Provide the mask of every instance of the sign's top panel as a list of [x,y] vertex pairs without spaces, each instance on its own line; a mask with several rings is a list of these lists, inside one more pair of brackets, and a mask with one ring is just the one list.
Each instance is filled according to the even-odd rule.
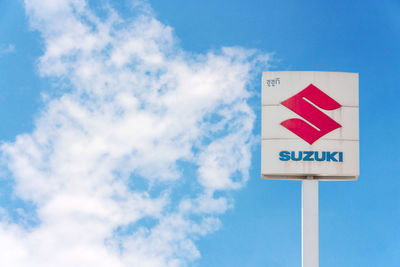
[[344,107],[358,107],[358,73],[329,72],[311,71],[270,71],[268,72],[263,72],[262,81],[262,105],[278,105],[283,101],[304,89],[311,84],[312,84],[340,103]]

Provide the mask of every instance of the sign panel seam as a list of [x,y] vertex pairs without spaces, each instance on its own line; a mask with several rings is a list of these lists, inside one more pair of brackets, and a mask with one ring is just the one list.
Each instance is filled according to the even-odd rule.
[[[322,138],[318,140],[324,140],[341,141],[359,141],[359,139],[350,139],[334,138]],[[269,138],[263,137],[260,139],[265,140],[296,140],[299,139],[294,137],[292,138],[283,137],[281,138],[282,137],[276,138]]]
[[[283,105],[279,103],[280,104],[262,104],[262,106],[274,106],[278,107],[279,106],[283,106]],[[351,105],[342,105],[342,107],[353,108],[359,108],[359,106]]]

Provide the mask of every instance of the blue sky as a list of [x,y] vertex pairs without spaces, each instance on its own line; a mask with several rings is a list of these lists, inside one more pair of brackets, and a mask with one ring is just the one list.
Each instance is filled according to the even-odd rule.
[[[266,70],[304,70],[358,72],[360,76],[360,178],[353,182],[320,182],[320,266],[396,266],[400,260],[400,226],[399,138],[400,122],[398,115],[400,52],[400,3],[396,1],[147,1],[110,1],[108,5],[93,1],[83,8],[80,1],[71,1],[79,14],[58,11],[47,7],[45,2],[27,1],[27,6],[19,1],[0,1],[0,135],[2,156],[0,190],[0,254],[8,254],[11,246],[18,256],[7,255],[8,266],[61,266],[55,256],[45,263],[46,246],[35,252],[35,245],[61,241],[61,228],[76,233],[83,231],[74,223],[101,226],[80,249],[87,255],[96,251],[105,266],[127,266],[134,264],[145,266],[301,266],[300,182],[290,181],[266,181],[260,179],[260,92],[261,71]],[[72,38],[73,50],[56,42],[68,35],[70,30],[82,38],[93,32],[78,32],[76,25],[98,25],[91,15],[106,22],[112,7],[119,16],[111,35],[97,36],[97,43],[91,45],[90,40]],[[216,74],[222,76],[237,72],[245,74],[233,77],[230,83],[212,79],[206,84],[204,96],[200,85],[195,102],[189,92],[181,100],[189,105],[176,109],[168,93],[184,93],[186,85],[198,86],[194,81]],[[87,144],[88,154],[80,159],[83,164],[98,166],[97,147],[113,150],[98,156],[106,168],[94,173],[67,157],[78,153],[67,148]],[[55,248],[52,255],[65,251],[80,264],[95,264],[94,260],[69,251],[77,240],[72,238]],[[175,131],[160,129],[164,138],[140,131],[147,117],[155,120],[149,122],[177,127]],[[107,131],[102,118],[112,125],[106,135],[83,135],[76,129]],[[121,200],[110,199],[96,189],[109,187]],[[124,130],[133,128],[132,141],[123,146]],[[75,202],[88,203],[86,211],[70,205]],[[151,89],[166,102],[155,104]],[[167,122],[157,109],[165,110],[173,119]],[[154,22],[130,22],[143,15]],[[105,204],[113,212],[103,215],[100,205]],[[114,108],[129,116],[124,121],[114,112]],[[143,49],[129,50],[136,42],[145,44]],[[77,214],[85,214],[92,219],[79,221]],[[243,145],[243,151],[237,151],[231,142]],[[85,199],[77,191],[98,197]],[[115,218],[103,226],[103,216]],[[226,109],[235,111],[235,118],[226,115]],[[153,160],[153,151],[166,156]],[[67,24],[75,17],[81,24]],[[129,77],[116,77],[123,70]],[[134,102],[112,102],[127,98]],[[180,238],[166,238],[173,232]],[[131,111],[128,104],[141,107]],[[227,159],[216,161],[214,154]],[[143,208],[130,211],[129,205]],[[225,52],[221,47],[236,47]],[[167,94],[159,93],[158,84]],[[187,114],[188,118],[181,119],[179,114]],[[111,142],[109,148],[101,142]],[[58,223],[59,218],[69,223]],[[101,140],[93,144],[89,140]],[[115,246],[121,249],[118,255]]]

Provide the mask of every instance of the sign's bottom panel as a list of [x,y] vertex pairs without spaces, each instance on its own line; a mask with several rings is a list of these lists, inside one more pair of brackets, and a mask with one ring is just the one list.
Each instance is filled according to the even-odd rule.
[[296,179],[302,179],[300,177],[313,176],[328,180],[335,177],[341,179],[356,179],[359,174],[359,141],[335,140],[319,140],[312,145],[305,142],[294,139],[290,140],[262,139],[261,160],[261,168],[262,176],[271,177],[297,177]]

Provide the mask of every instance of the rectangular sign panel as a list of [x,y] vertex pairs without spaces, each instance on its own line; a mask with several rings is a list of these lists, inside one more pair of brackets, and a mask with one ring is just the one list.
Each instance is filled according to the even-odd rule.
[[262,129],[261,170],[263,178],[274,179],[303,179],[308,176],[312,176],[316,179],[337,180],[356,179],[359,174],[359,122],[358,73],[323,72],[303,71],[278,71],[276,72],[264,72],[262,79]]

